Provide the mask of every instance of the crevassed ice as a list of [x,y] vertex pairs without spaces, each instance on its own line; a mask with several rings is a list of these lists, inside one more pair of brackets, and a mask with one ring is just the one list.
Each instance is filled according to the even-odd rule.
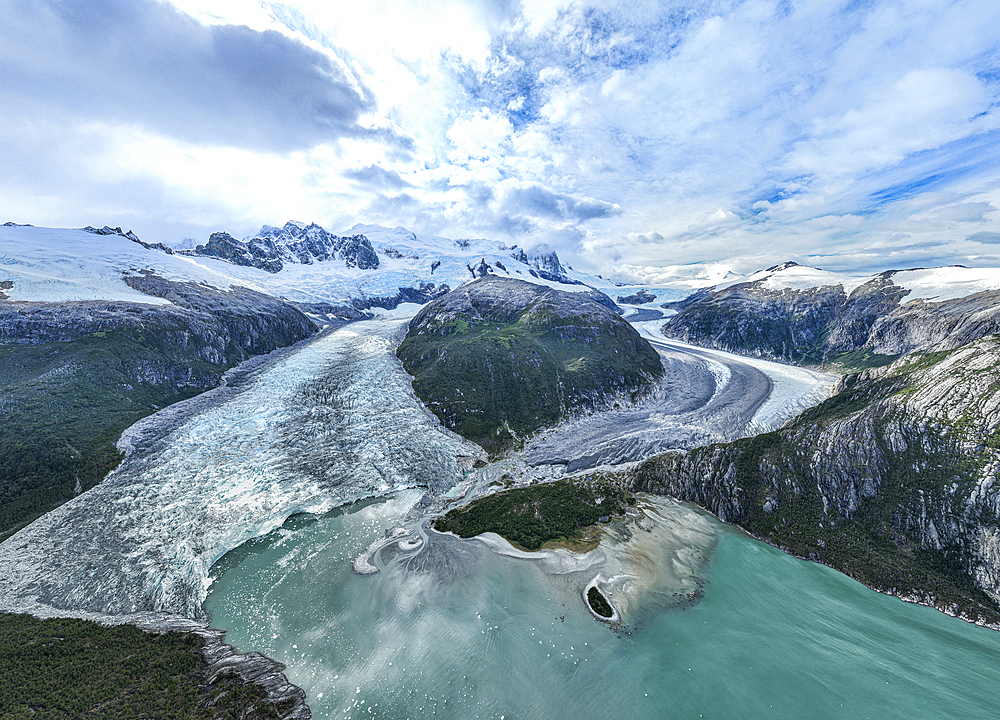
[[259,374],[242,392],[187,419],[144,453],[132,455],[100,485],[51,512],[0,545],[0,609],[52,608],[117,616],[152,611],[201,618],[210,567],[220,556],[248,539],[269,532],[295,512],[321,512],[363,497],[387,494],[403,487],[427,486],[436,492],[453,485],[461,476],[457,458],[477,453],[467,443],[440,428],[411,392],[410,381],[392,352],[405,325],[401,319],[360,322],[323,335]]

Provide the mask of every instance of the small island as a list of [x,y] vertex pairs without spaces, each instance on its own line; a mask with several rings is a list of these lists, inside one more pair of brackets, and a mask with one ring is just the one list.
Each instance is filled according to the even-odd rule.
[[599,534],[594,527],[601,519],[624,515],[625,507],[637,504],[635,497],[604,476],[597,474],[507,490],[480,498],[463,507],[454,509],[434,521],[434,529],[468,538],[487,532],[496,533],[519,549],[534,552],[544,547],[561,547],[576,551],[586,551],[596,547]]
[[591,585],[588,590],[586,596],[587,603],[590,609],[597,615],[610,621],[614,615],[614,610],[608,601],[595,585]]

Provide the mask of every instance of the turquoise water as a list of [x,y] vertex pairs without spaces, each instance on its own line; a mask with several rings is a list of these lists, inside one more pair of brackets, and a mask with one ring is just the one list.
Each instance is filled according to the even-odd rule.
[[371,577],[353,575],[349,562],[404,514],[420,494],[412,492],[345,508],[319,518],[299,516],[266,537],[244,545],[218,562],[206,607],[239,651],[259,651],[286,663],[288,678],[305,689],[316,718],[677,718],[993,718],[1000,712],[1000,634],[873,592],[824,566],[798,561],[714,521],[719,538],[701,602],[678,608],[650,599],[630,619],[629,630],[616,633],[592,618],[580,600],[580,574],[549,576],[536,563],[495,554],[482,543],[435,536],[428,550]]

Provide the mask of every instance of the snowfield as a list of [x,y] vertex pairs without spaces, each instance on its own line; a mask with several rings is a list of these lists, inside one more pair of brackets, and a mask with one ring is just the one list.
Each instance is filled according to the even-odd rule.
[[903,303],[914,300],[939,301],[958,299],[979,292],[1000,289],[1000,268],[968,268],[956,266],[938,268],[900,271],[892,276],[894,283],[909,290],[909,294],[903,299]]
[[204,283],[226,291],[235,284],[295,302],[349,304],[353,299],[392,298],[403,288],[418,288],[423,283],[446,284],[453,289],[474,278],[469,268],[486,261],[494,273],[572,292],[588,290],[587,284],[614,291],[613,283],[567,269],[566,276],[583,284],[560,283],[530,274],[532,268],[510,257],[517,250],[488,240],[455,241],[434,236],[419,236],[403,228],[392,229],[359,224],[342,235],[365,234],[378,255],[379,267],[373,270],[348,267],[343,261],[335,260],[305,264],[289,263],[277,274],[211,257],[171,254],[143,246],[119,235],[97,235],[83,230],[42,228],[23,226],[0,226],[0,279],[13,281],[13,288],[5,291],[11,300],[53,302],[89,300],[106,300],[162,304],[168,301],[140,294],[121,281],[124,273],[151,270],[172,281]]
[[[700,286],[692,280],[681,285],[624,285],[561,265],[565,277],[580,284],[561,283],[539,276],[537,270],[545,266],[546,255],[528,255],[530,266],[511,257],[522,250],[485,239],[454,240],[432,235],[419,235],[406,229],[360,224],[338,234],[345,236],[363,234],[368,238],[379,259],[379,268],[370,270],[349,267],[340,259],[307,264],[287,263],[279,273],[234,264],[218,258],[173,254],[145,247],[120,235],[98,235],[82,230],[0,225],[0,281],[13,281],[13,287],[5,291],[11,300],[54,302],[82,300],[109,300],[162,304],[168,301],[140,294],[122,281],[123,273],[151,270],[172,281],[204,283],[227,291],[233,284],[301,303],[350,304],[352,300],[395,297],[401,288],[419,288],[423,283],[446,284],[453,289],[473,279],[472,270],[485,262],[493,273],[571,292],[594,288],[615,299],[645,290],[657,298],[636,308],[657,309],[663,302],[678,301]],[[1000,269],[946,267],[923,270],[904,270],[892,274],[893,282],[912,291],[905,299],[944,300],[1000,288]],[[717,290],[758,279],[770,290],[797,290],[841,284],[848,294],[874,276],[852,276],[794,264],[787,264],[745,276],[733,276],[714,286]],[[702,287],[710,282],[706,275]]]
[[166,300],[145,295],[129,287],[122,279],[124,272],[152,269],[169,280],[205,283],[227,291],[232,284],[239,284],[263,292],[267,291],[249,280],[237,278],[226,273],[232,266],[226,263],[199,260],[148,249],[123,237],[115,235],[97,235],[81,230],[0,226],[0,279],[13,281],[13,288],[5,291],[11,300],[53,302],[97,300],[125,301],[152,304],[168,304]]

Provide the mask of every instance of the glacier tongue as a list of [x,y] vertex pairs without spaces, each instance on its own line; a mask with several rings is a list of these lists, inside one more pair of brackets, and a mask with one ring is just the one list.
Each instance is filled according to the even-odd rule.
[[0,610],[120,616],[163,611],[201,620],[210,567],[219,557],[248,539],[269,532],[296,512],[321,512],[358,499],[420,484],[438,493],[461,479],[460,458],[481,454],[478,448],[441,429],[412,393],[410,381],[393,354],[405,326],[405,319],[363,321],[323,335],[257,373],[237,392],[221,393],[217,402],[194,405],[194,414],[178,424],[175,411],[166,435],[129,456],[104,482],[46,515],[0,544]]

